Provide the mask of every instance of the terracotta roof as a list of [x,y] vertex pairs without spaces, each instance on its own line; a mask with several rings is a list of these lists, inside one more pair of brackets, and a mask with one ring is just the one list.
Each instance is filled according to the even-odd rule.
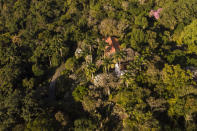
[[105,39],[105,42],[109,44],[109,45],[105,47],[105,54],[108,55],[114,54],[117,50],[118,52],[120,48],[120,46],[117,38],[113,37],[109,37]]

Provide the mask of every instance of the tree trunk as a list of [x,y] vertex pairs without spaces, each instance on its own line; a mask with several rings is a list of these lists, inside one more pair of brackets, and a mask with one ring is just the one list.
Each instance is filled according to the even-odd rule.
[[94,80],[94,74],[92,72],[92,80]]
[[60,53],[61,57],[63,57],[62,48],[60,48]]
[[51,60],[49,56],[49,62],[51,67],[52,62],[51,64]]

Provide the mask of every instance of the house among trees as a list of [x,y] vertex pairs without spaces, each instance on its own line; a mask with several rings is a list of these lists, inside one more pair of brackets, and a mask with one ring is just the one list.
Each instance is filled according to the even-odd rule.
[[113,37],[107,37],[105,40],[105,42],[109,44],[109,45],[105,47],[105,56],[110,56],[120,50],[120,46],[117,38]]
[[[106,43],[110,44],[106,46],[105,49],[105,56],[110,57],[112,57],[112,55],[115,55],[115,52],[117,56],[118,52],[121,57],[120,50],[120,45],[118,39],[115,37],[106,37],[108,38],[104,39]],[[124,70],[125,68],[124,67],[125,65],[126,67],[125,62],[123,57],[120,61],[115,64],[115,72],[118,77],[124,74],[125,71]],[[126,49],[125,51],[122,52],[126,54],[125,55],[124,57],[126,58],[128,53]],[[124,61],[123,63],[121,62]],[[128,62],[127,60],[126,63]]]

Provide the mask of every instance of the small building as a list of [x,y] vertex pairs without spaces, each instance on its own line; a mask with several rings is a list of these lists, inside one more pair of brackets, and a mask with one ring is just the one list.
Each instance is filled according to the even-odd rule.
[[[126,66],[130,63],[129,62],[134,60],[134,57],[140,55],[136,52],[132,50],[134,49],[128,48],[121,50],[124,51],[126,55],[125,56],[124,58],[119,61],[119,62],[114,64],[114,68],[115,74],[119,77],[125,74],[126,70]],[[112,57],[116,52],[120,51],[120,45],[118,39],[115,37],[108,37],[104,39],[103,40],[107,43],[109,44],[105,47],[105,56],[108,57]]]
[[[134,60],[134,57],[140,54],[138,54],[138,53],[134,51],[130,48],[123,49],[124,53],[125,51],[126,56],[122,59],[121,59],[119,63],[115,63],[114,68],[114,70],[117,76],[120,77],[122,74],[123,76],[126,71],[126,66],[130,63],[128,62]],[[104,39],[103,40],[107,43],[109,44],[105,47],[105,56],[108,57],[112,57],[116,52],[120,51],[120,45],[118,39],[115,37],[108,37]]]
[[105,56],[110,56],[114,54],[116,52],[120,50],[120,46],[117,38],[113,37],[106,37],[108,38],[104,39],[106,43],[110,44],[106,46],[105,49]]

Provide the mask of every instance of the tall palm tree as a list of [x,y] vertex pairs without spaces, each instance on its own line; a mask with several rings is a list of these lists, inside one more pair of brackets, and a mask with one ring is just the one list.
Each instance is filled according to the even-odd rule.
[[125,58],[126,54],[126,52],[122,51],[117,51],[114,55],[113,57],[116,62],[118,62],[119,66],[120,65],[120,61]]
[[91,38],[89,34],[87,32],[86,34],[86,39],[84,41],[88,47],[91,54],[92,52],[92,50],[95,45],[97,45],[97,43],[95,39],[96,38]]
[[105,59],[105,48],[107,45],[107,43],[103,41],[102,40],[99,44],[99,48],[102,52],[103,56],[101,57]]
[[127,89],[129,86],[130,85],[131,85],[133,77],[134,77],[134,73],[133,75],[132,71],[128,71],[126,72],[125,73],[125,74],[121,76],[121,77],[126,85]]
[[142,70],[143,65],[147,64],[146,63],[146,61],[143,56],[136,56],[132,62],[130,62],[130,64],[128,66],[129,70],[138,71],[136,72],[141,72]]
[[89,78],[94,79],[94,73],[95,73],[97,69],[95,65],[96,64],[91,63],[87,65],[85,69],[86,76]]
[[98,56],[104,58],[105,48],[107,44],[103,41],[99,42],[97,53]]
[[111,64],[113,64],[112,58],[106,58],[104,59],[103,60],[103,66],[104,72],[109,72],[109,71]]

